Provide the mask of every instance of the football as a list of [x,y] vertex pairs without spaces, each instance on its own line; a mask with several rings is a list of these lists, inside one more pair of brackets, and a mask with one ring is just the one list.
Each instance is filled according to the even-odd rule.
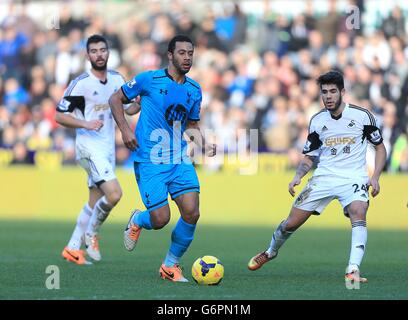
[[194,280],[197,284],[208,285],[218,285],[221,281],[224,275],[224,267],[222,263],[221,263],[219,259],[213,256],[207,255],[197,259],[193,264],[192,269],[192,276]]

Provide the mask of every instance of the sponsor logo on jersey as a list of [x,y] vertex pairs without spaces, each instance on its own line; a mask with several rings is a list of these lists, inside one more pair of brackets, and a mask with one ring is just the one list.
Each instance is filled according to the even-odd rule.
[[94,107],[94,111],[101,111],[109,109],[109,104],[105,103],[106,104],[96,104]]
[[98,92],[96,91],[94,91],[93,96],[98,95]]
[[355,144],[355,137],[332,137],[334,138],[329,138],[325,139],[325,145],[329,147],[338,145],[343,144]]
[[187,112],[186,108],[182,105],[180,104],[176,104],[178,105],[170,105],[167,109],[165,113],[165,118],[167,122],[170,126],[172,126],[174,121],[180,121],[182,124],[186,122],[187,116]]
[[329,129],[324,125],[322,129],[322,132],[326,131]]

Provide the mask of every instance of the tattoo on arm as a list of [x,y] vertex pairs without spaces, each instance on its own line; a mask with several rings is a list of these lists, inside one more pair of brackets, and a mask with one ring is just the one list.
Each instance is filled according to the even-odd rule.
[[313,166],[313,164],[317,161],[317,157],[315,156],[305,156],[303,160],[300,163],[296,171],[296,175],[301,178],[308,173]]

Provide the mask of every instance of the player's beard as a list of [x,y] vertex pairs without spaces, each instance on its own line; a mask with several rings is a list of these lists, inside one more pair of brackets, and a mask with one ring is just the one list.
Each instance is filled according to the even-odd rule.
[[332,109],[327,109],[327,106],[326,108],[329,112],[334,113],[339,110],[340,107],[342,103],[342,98],[341,95],[335,104],[335,107]]
[[92,61],[90,61],[92,68],[98,71],[105,71],[107,68],[107,59],[104,64],[100,66],[101,65],[97,65],[97,63]]
[[184,75],[186,74],[190,71],[191,65],[190,63],[190,67],[187,69],[182,68],[182,66],[178,61],[174,60],[173,59],[173,64],[175,68],[179,74]]

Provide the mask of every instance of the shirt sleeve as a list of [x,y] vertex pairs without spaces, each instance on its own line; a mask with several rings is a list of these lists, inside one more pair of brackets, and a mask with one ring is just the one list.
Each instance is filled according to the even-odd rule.
[[143,94],[150,81],[150,74],[149,72],[145,72],[136,76],[131,80],[122,85],[121,88],[122,92],[129,102],[131,101],[138,96]]
[[309,125],[309,133],[305,144],[302,153],[309,156],[319,156],[320,154],[320,147],[322,146],[322,142],[318,133],[317,132],[312,118]]
[[363,133],[363,137],[368,139],[367,140],[374,145],[378,145],[382,143],[383,139],[381,131],[377,125],[377,122],[374,116],[368,111],[365,114],[363,121],[363,127],[364,125]]
[[81,85],[79,81],[73,80],[67,88],[64,93],[63,97],[58,104],[56,108],[57,112],[66,113],[71,113],[77,108],[83,112],[85,108],[85,100]]
[[[120,76],[119,85],[122,86],[126,83],[126,82],[123,76],[121,74]],[[126,110],[133,104],[129,103],[127,104],[123,104],[124,111],[125,110]]]
[[200,113],[201,109],[202,97],[201,89],[200,88],[197,92],[197,97],[195,102],[189,113],[188,120],[193,121],[200,121]]

